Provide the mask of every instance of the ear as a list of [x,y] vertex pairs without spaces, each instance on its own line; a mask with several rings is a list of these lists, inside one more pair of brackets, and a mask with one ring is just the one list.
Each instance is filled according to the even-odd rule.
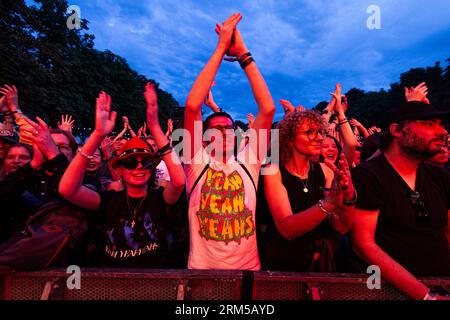
[[389,128],[389,130],[392,136],[396,138],[400,137],[402,135],[402,131],[397,123],[392,123]]

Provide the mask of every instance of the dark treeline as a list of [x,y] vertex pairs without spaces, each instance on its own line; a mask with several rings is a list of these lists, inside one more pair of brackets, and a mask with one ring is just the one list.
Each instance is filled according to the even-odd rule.
[[[425,81],[429,89],[429,101],[438,108],[445,110],[450,108],[450,58],[448,58],[446,68],[442,67],[439,61],[434,66],[425,68],[414,68],[400,75],[400,81],[391,84],[389,90],[382,89],[377,92],[368,92],[355,88],[350,89],[346,94],[348,99],[349,107],[347,114],[350,118],[355,118],[368,128],[374,125],[378,125],[384,127],[386,123],[386,112],[394,106],[405,102],[404,87],[414,87]],[[320,102],[315,108],[321,110],[329,103],[327,102]]]
[[[71,114],[76,120],[76,127],[93,127],[95,99],[101,90],[108,92],[112,97],[114,109],[121,115],[127,115],[136,131],[142,124],[146,109],[143,96],[145,83],[149,81],[158,85],[155,81],[138,74],[130,68],[125,59],[109,51],[100,52],[94,49],[94,36],[88,33],[88,20],[81,20],[81,30],[69,30],[66,23],[69,16],[66,12],[69,4],[64,0],[37,0],[34,5],[27,6],[23,0],[1,0],[0,5],[0,84],[15,84],[19,90],[20,107],[25,113],[32,116],[39,115],[54,127],[62,114]],[[168,93],[158,89],[161,123],[165,124],[172,107],[179,106],[177,101]],[[122,130],[122,121],[117,121],[116,131]],[[80,132],[75,129],[73,133],[83,135],[90,132]]]

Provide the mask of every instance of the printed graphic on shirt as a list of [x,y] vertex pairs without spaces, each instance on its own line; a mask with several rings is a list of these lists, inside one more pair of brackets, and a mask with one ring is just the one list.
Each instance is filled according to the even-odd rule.
[[[126,219],[120,219],[120,227],[108,229],[107,233],[109,241],[109,245],[106,246],[105,250],[112,258],[122,258],[139,256],[149,251],[157,250],[159,246],[157,242],[157,229],[155,224],[152,220],[149,212],[145,213],[143,218],[137,218],[135,228],[131,227],[131,222]],[[117,250],[117,248],[122,248],[125,250]]]
[[208,240],[211,240],[228,243],[232,241],[239,243],[243,237],[248,238],[255,233],[255,226],[252,213],[245,205],[245,192],[243,179],[237,171],[235,171],[227,176],[223,171],[219,171],[209,168],[206,174],[206,179],[201,189],[201,198],[200,209],[197,214],[200,230],[200,236]]

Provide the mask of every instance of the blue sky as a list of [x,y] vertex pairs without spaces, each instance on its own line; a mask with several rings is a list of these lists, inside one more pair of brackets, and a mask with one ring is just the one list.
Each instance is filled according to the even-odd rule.
[[[252,53],[269,86],[274,100],[287,99],[310,108],[323,100],[328,100],[336,82],[342,83],[344,92],[354,87],[366,90],[379,90],[398,80],[401,73],[413,67],[431,66],[436,62],[450,58],[450,0],[360,0],[356,1],[342,0],[325,1],[321,0],[288,1],[266,0],[217,1],[169,0],[128,1],[122,0],[85,0],[68,2],[81,8],[81,17],[89,20],[90,33],[95,35],[95,47],[100,50],[108,49],[125,58],[133,69],[159,82],[161,88],[171,93],[182,106],[194,81],[216,46],[217,37],[214,31],[215,22],[223,22],[232,12],[240,12],[244,17],[238,26],[249,49]],[[247,79],[237,63],[223,62],[216,78],[217,85],[212,89],[216,102],[238,119],[243,120],[248,112],[256,114],[257,110]],[[378,5],[381,10],[381,30],[369,30],[365,24],[370,15],[366,12],[369,5]],[[282,116],[282,108],[277,104],[277,120]]]

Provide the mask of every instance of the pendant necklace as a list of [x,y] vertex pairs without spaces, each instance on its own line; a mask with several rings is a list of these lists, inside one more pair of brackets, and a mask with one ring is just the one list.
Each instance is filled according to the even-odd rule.
[[[129,197],[127,193],[127,202],[130,213],[132,216],[131,228],[134,228],[135,224],[136,215],[141,207],[146,197],[144,196],[137,206],[135,207],[134,208],[132,205]],[[133,208],[132,210],[132,206]]]
[[308,193],[309,191],[308,187],[309,175],[309,164],[308,167],[306,183],[304,183],[302,178],[301,175],[297,174],[296,171],[292,171],[291,174],[292,172],[294,176],[298,177],[303,186],[303,190],[301,190],[305,193]]

